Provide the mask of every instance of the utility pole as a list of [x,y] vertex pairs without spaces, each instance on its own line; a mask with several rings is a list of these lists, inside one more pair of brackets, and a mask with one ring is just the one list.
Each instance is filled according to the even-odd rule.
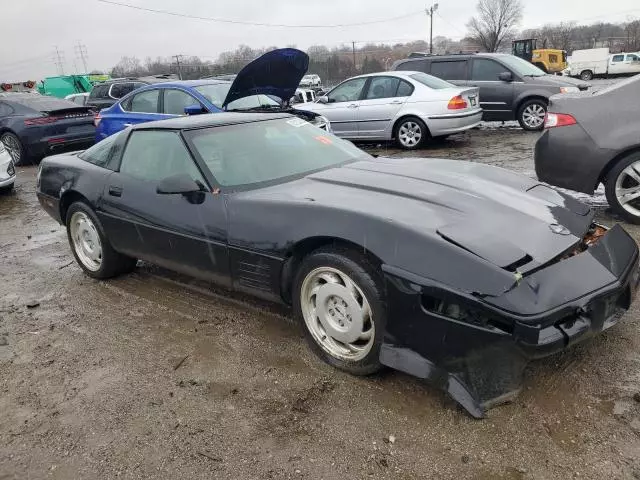
[[430,54],[433,54],[433,16],[436,11],[437,11],[438,7],[438,3],[434,3],[431,7],[426,9],[426,13],[430,18],[430,43],[429,41]]
[[59,50],[57,46],[54,46],[55,50],[55,54],[53,60],[55,65],[57,66],[58,72],[60,75],[64,75],[64,53]]
[[175,55],[172,57],[176,59],[177,68],[180,81],[181,79],[182,81],[182,72],[181,65],[180,61],[183,56],[184,55]]
[[354,74],[357,70],[356,61],[356,58],[355,41],[352,41],[352,50],[353,56]]
[[87,60],[88,58],[87,49],[86,45],[82,44],[79,41],[78,44],[74,46],[74,49],[77,57],[79,57],[84,67],[84,73],[88,73]]

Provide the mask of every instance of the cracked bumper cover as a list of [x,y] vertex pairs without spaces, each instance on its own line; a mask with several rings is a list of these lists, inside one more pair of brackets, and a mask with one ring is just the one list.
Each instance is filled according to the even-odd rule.
[[[474,417],[481,418],[489,407],[513,398],[520,391],[524,369],[529,360],[554,354],[613,326],[630,307],[640,281],[637,244],[621,227],[615,226],[595,245],[580,254],[552,264],[526,277],[515,287],[499,297],[484,297],[476,293],[458,292],[429,280],[387,265],[383,267],[388,298],[389,318],[380,357],[383,364],[426,380],[445,390]],[[463,306],[486,312],[489,322],[480,325],[453,319],[427,310],[423,305],[424,292],[437,292]]]

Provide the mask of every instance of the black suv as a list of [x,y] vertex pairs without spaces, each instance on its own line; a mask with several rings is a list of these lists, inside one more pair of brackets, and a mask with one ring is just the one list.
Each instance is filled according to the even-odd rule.
[[110,107],[123,97],[132,91],[143,86],[156,83],[171,81],[178,78],[174,75],[158,75],[139,78],[124,78],[114,79],[95,85],[92,90],[85,105],[95,110],[99,110]]
[[404,59],[394,63],[392,70],[419,71],[435,76],[461,86],[474,86],[480,88],[480,105],[484,110],[483,119],[503,121],[517,119],[524,130],[542,130],[549,97],[555,94],[585,91],[591,88],[589,84],[572,78],[549,75],[527,61],[509,54],[480,54],[436,55]]

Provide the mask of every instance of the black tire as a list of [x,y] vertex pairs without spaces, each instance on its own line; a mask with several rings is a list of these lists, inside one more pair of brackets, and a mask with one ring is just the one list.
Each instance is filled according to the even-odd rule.
[[[386,306],[381,276],[378,269],[368,258],[356,251],[347,248],[337,247],[328,247],[316,250],[303,259],[294,278],[293,291],[293,305],[295,314],[305,333],[305,337],[312,351],[327,363],[348,373],[361,376],[373,374],[381,369],[382,365],[379,360],[380,351],[386,325]],[[372,347],[365,357],[357,361],[351,361],[335,357],[322,347],[314,337],[306,323],[302,312],[301,299],[303,282],[309,273],[320,267],[327,267],[339,270],[349,276],[362,292],[368,301],[372,313],[371,318],[375,329]]]
[[[430,137],[429,131],[425,123],[420,119],[416,117],[407,117],[401,119],[395,126],[393,134],[397,145],[401,148],[407,150],[416,150],[422,147]],[[401,140],[401,131],[405,126],[412,130],[416,127],[419,131],[420,137],[418,141],[414,144]]]
[[24,165],[28,161],[28,157],[25,149],[23,145],[18,136],[11,132],[5,132],[0,135],[0,140],[5,146],[5,148],[9,153],[13,160],[14,165]]
[[[68,240],[75,259],[78,264],[88,276],[98,279],[104,279],[111,278],[118,275],[130,272],[136,267],[137,260],[117,252],[112,248],[110,243],[98,218],[92,209],[88,205],[83,202],[74,202],[68,209],[66,215],[66,223]],[[95,270],[87,268],[79,256],[72,238],[71,227],[72,220],[76,212],[82,212],[91,220],[99,237],[102,249],[102,259],[99,269]]]
[[[616,193],[616,186],[618,179],[624,170],[632,164],[636,162],[640,162],[640,152],[634,152],[620,159],[613,167],[607,175],[605,183],[605,191],[607,200],[610,206],[615,213],[627,221],[634,224],[640,224],[640,197],[634,204],[629,206],[639,211],[637,215],[626,209],[618,199]],[[620,181],[632,183],[628,186],[623,183],[622,187],[634,187],[640,183],[627,179],[623,179]]]
[[[548,103],[542,99],[535,98],[523,102],[519,108],[517,114],[517,120],[522,128],[527,131],[541,131],[544,127],[544,114],[546,114]],[[535,124],[531,123],[533,117],[527,117],[534,111],[543,112],[540,122]]]
[[581,72],[579,76],[581,80],[586,81],[592,80],[593,78],[593,72],[590,70],[585,70]]

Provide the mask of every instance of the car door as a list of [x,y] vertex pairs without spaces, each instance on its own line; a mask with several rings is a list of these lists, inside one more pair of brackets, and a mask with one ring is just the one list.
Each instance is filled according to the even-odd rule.
[[469,60],[465,59],[431,59],[430,71],[428,73],[456,85],[463,86],[468,85],[468,66]]
[[327,94],[328,101],[319,112],[330,120],[333,132],[338,136],[348,138],[356,138],[359,134],[357,119],[359,104],[365,85],[367,81],[367,77],[360,77],[345,81]]
[[635,74],[640,72],[640,57],[635,54],[627,54],[625,58],[625,72],[623,73]]
[[610,58],[608,73],[613,74],[618,74],[625,73],[625,54],[619,54],[617,55],[612,55]]
[[107,136],[120,131],[128,127],[141,123],[169,118],[171,118],[161,113],[160,106],[161,93],[159,88],[146,89],[125,99],[110,109],[101,113],[101,128]]
[[413,86],[407,82],[396,77],[381,75],[371,77],[365,92],[357,110],[357,119],[359,131],[358,136],[362,138],[381,138],[391,131],[390,125],[406,101],[413,91]]
[[495,60],[486,58],[473,58],[472,63],[469,85],[479,87],[480,106],[485,110],[484,118],[489,119],[493,118],[498,119],[512,116],[515,91],[513,83],[500,80],[499,75],[506,72],[513,74],[510,70]]
[[185,115],[185,107],[199,106],[203,112],[207,111],[206,107],[198,100],[193,96],[187,92],[179,89],[171,88],[162,88],[161,108],[161,112],[168,118]]
[[[167,268],[226,285],[230,285],[225,205],[223,197],[211,190],[178,131],[164,130],[135,130],[130,133],[116,170],[108,177],[101,200],[98,205],[98,212],[108,237],[116,250]],[[158,194],[157,188],[160,181],[175,174],[185,174],[203,186],[203,191],[193,195],[169,194]]]

